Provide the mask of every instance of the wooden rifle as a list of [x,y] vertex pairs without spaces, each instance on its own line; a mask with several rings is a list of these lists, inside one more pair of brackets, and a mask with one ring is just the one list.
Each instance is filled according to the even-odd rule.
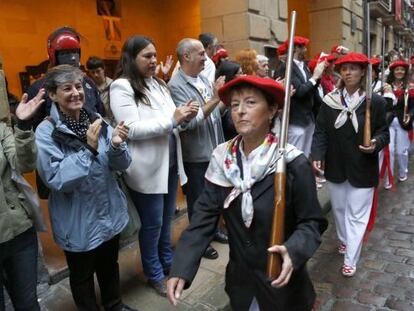
[[[296,19],[296,11],[292,11],[290,21],[291,21],[289,37],[288,54],[286,62],[286,67],[284,83],[285,91],[284,102],[284,106],[280,131],[279,140],[279,146],[280,158],[276,164],[276,169],[274,177],[274,186],[275,198],[271,232],[270,243],[269,247],[276,245],[282,245],[284,241],[284,230],[286,195],[286,155],[287,137],[289,121],[290,101],[291,75],[292,70],[294,39]],[[276,253],[269,253],[267,264],[267,277],[272,280],[277,278],[280,274],[282,265],[282,259],[280,254]]]

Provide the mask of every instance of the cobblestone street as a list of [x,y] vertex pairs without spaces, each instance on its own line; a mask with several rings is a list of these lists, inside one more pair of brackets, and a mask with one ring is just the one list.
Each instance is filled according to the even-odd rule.
[[[414,187],[414,176],[411,171],[408,181],[401,183],[397,182],[394,190],[388,191],[384,190],[382,186],[379,190],[379,194],[376,225],[369,237],[368,242],[364,244],[360,262],[355,276],[351,278],[344,278],[340,272],[340,268],[343,263],[343,257],[337,253],[338,242],[336,235],[332,213],[328,214],[330,226],[324,234],[323,242],[317,253],[309,264],[311,275],[318,295],[320,311],[372,311],[399,310],[410,311],[414,310],[414,199],[413,195]],[[412,158],[410,164],[412,168],[414,164]]]
[[[344,278],[340,271],[343,257],[337,253],[338,242],[336,235],[332,212],[328,212],[329,226],[323,237],[323,242],[315,255],[309,262],[308,266],[317,294],[318,311],[389,311],[393,310],[414,311],[414,199],[411,194],[414,190],[414,174],[410,174],[409,179],[403,183],[397,182],[395,189],[387,191],[380,187],[376,223],[367,243],[364,244],[356,275],[351,278]],[[141,311],[181,310],[229,311],[228,299],[224,291],[224,276],[225,266],[228,260],[228,246],[213,243],[220,254],[220,259],[213,261],[203,260],[200,270],[192,287],[184,293],[183,299],[177,308],[170,306],[165,298],[161,298],[145,285],[145,279],[138,264],[137,247],[136,243],[120,253],[121,280],[125,302]],[[42,310],[50,310],[71,311],[75,310],[67,278],[49,287],[46,283],[38,287]],[[325,187],[317,194],[323,206],[328,200],[328,195]],[[184,215],[175,222],[176,229],[186,224]],[[414,160],[410,160],[411,168],[414,164]],[[5,310],[12,310],[9,304]]]

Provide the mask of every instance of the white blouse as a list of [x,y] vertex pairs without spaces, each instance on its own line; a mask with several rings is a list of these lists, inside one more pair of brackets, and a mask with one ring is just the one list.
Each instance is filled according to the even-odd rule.
[[124,121],[129,128],[128,143],[129,150],[131,154],[132,162],[126,172],[125,181],[130,188],[138,192],[145,193],[168,193],[169,154],[169,137],[172,133],[175,137],[176,142],[178,173],[180,177],[181,184],[186,183],[187,179],[184,171],[182,159],[181,144],[180,138],[177,131],[174,127],[173,115],[176,107],[167,88],[163,87],[153,78],[146,79],[149,90],[145,89],[145,94],[149,100],[150,106],[140,101],[137,103],[134,97],[134,93],[129,81],[123,78],[115,80],[111,85],[110,90],[110,107],[117,122]]

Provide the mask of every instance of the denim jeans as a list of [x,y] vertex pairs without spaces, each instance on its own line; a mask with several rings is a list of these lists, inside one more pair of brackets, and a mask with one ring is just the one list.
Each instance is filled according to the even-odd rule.
[[37,235],[34,226],[9,241],[0,244],[0,310],[5,310],[3,291],[3,284],[8,292],[15,311],[34,311],[40,310],[37,300],[37,294],[36,290],[37,282],[37,268],[38,246]]
[[204,188],[205,182],[205,173],[208,167],[209,162],[192,163],[188,162],[184,162],[184,167],[188,180],[187,184],[185,186],[185,190],[187,205],[187,210],[189,219],[190,221],[193,212],[193,208],[196,201],[202,192]]
[[119,275],[118,255],[119,247],[119,234],[111,239],[102,243],[96,248],[92,250],[83,252],[76,252],[64,251],[69,270],[69,278],[72,295],[78,310],[83,311],[97,311],[101,310],[96,301],[94,276],[95,272],[100,289],[102,304],[105,310],[110,310],[114,309],[121,304],[120,282]]
[[144,194],[130,189],[131,198],[137,209],[141,222],[141,227],[138,235],[140,247],[142,264],[144,273],[149,280],[157,282],[165,279],[164,270],[170,268],[173,256],[173,252],[171,244],[172,234],[172,222],[176,205],[177,185],[178,181],[177,166],[172,166],[169,171],[168,188],[168,194]]

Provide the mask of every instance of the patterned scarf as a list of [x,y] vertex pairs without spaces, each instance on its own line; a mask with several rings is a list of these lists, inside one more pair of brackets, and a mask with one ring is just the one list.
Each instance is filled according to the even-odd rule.
[[257,152],[258,152],[251,167],[250,180],[241,179],[241,172],[237,162],[237,154],[239,151],[241,140],[241,135],[237,136],[228,143],[224,162],[224,173],[227,179],[234,187],[224,202],[224,209],[228,208],[231,203],[242,193],[242,202],[241,206],[242,216],[245,226],[249,228],[253,219],[254,208],[253,207],[253,200],[251,194],[251,187],[257,182],[265,178],[266,176],[275,171],[276,162],[280,157],[278,146],[278,138],[269,132],[265,138],[262,144],[258,147]]
[[[250,166],[250,180],[241,179],[241,173],[237,161],[237,152],[239,152],[240,144],[242,139],[240,135],[236,137],[232,140],[221,144],[214,150],[208,167],[205,176],[208,181],[221,187],[234,187],[225,200],[224,207],[226,209],[230,206],[231,202],[241,194],[243,194],[242,205],[241,203],[242,216],[245,226],[249,228],[253,219],[253,202],[250,191],[254,184],[259,181],[264,179],[266,176],[275,172],[277,162],[281,157],[281,151],[278,147],[278,139],[272,134],[268,134],[263,142],[254,152],[253,164]],[[286,163],[288,164],[304,153],[288,143],[284,152]],[[244,177],[249,175],[244,173]]]
[[89,119],[89,116],[85,109],[81,109],[80,112],[79,121],[76,120],[70,116],[62,112],[62,122],[72,131],[84,142],[88,141],[87,140],[86,134],[89,127],[91,123]]

